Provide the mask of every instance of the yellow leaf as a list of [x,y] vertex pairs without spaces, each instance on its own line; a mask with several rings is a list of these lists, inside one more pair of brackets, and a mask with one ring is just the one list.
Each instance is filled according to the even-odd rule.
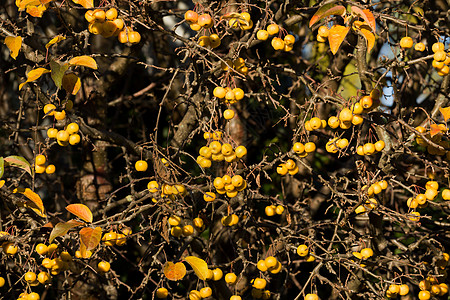
[[82,222],[81,222],[74,220],[70,220],[67,222],[61,222],[57,223],[50,234],[49,243],[53,243],[52,242],[56,237],[63,236],[72,228],[85,224]]
[[92,8],[94,7],[93,2],[93,0],[72,0],[75,4],[79,4],[83,6],[83,7],[89,9],[87,8]]
[[23,206],[31,209],[36,212],[39,216],[44,217],[46,217],[44,208],[43,203],[41,199],[38,194],[37,194],[30,189],[28,188],[17,188],[13,190],[13,193],[20,193],[30,200],[24,203],[23,202]]
[[47,9],[46,5],[42,5],[42,4],[38,6],[27,6],[26,11],[29,14],[34,17],[42,17],[43,14],[46,9]]
[[34,69],[27,73],[27,80],[19,85],[19,90],[21,90],[22,86],[28,82],[31,82],[36,80],[41,76],[46,73],[49,73],[50,71],[50,70],[43,68],[36,68],[38,69]]
[[79,77],[73,73],[68,73],[70,74],[65,74],[62,79],[62,85],[65,90],[75,96],[81,87],[81,82]]
[[61,41],[66,39],[65,37],[61,35],[58,35],[56,36],[48,42],[45,46],[47,49],[52,45],[57,43]]
[[346,36],[350,28],[348,27],[343,26],[339,25],[333,25],[330,30],[328,38],[330,46],[330,50],[331,50],[333,54],[336,54],[339,48]]
[[371,53],[370,52],[374,46],[375,42],[375,35],[369,30],[365,28],[360,28],[361,33],[362,33],[366,40],[367,48],[367,53]]
[[30,6],[37,6],[41,4],[42,3],[38,0],[16,0],[16,5],[20,10],[24,10],[26,8]]
[[197,257],[193,256],[189,256],[184,258],[186,262],[188,262],[200,280],[206,280],[208,273],[208,268],[207,263],[203,260]]
[[8,48],[9,48],[11,57],[14,59],[17,57],[22,44],[22,39],[20,36],[16,37],[12,37],[8,36],[9,37],[6,37],[4,42]]
[[166,262],[164,266],[163,272],[168,279],[173,281],[177,281],[181,279],[185,276],[186,272],[186,268],[184,264],[180,262],[179,262],[175,264],[172,262]]
[[5,180],[0,180],[0,188],[4,186],[5,182]]
[[93,217],[92,213],[88,207],[86,205],[77,203],[79,204],[71,204],[67,206],[66,205],[66,210],[67,210],[73,214],[86,222],[92,223],[91,222],[93,221]]
[[446,107],[444,108],[440,107],[439,110],[443,116],[445,121],[446,123],[447,121],[450,117],[450,107]]
[[78,66],[83,66],[88,67],[93,69],[97,69],[97,65],[95,60],[91,57],[87,56],[80,56],[72,58],[69,62],[69,64],[73,66],[73,65]]

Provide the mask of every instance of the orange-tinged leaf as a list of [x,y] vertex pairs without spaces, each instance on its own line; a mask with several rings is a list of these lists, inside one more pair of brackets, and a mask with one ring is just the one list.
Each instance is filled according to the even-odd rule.
[[39,0],[41,4],[45,5],[46,4],[51,2],[52,1],[54,0]]
[[367,53],[369,53],[373,48],[375,44],[375,36],[370,30],[361,27],[360,29],[359,29],[365,38],[367,43]]
[[79,77],[73,73],[68,73],[70,74],[65,74],[62,79],[62,86],[67,92],[73,94],[71,95],[76,95],[79,90],[81,87],[81,82]]
[[364,19],[367,24],[369,25],[373,32],[374,34],[376,31],[376,22],[374,17],[371,11],[367,9],[365,9],[363,10],[356,6],[352,6],[351,9],[352,13],[359,16]]
[[7,37],[6,37],[4,42],[8,48],[9,48],[11,57],[14,59],[17,57],[22,44],[22,38],[19,36],[15,37],[11,37],[9,36]]
[[164,266],[164,267],[163,271],[165,275],[169,280],[176,281],[181,279],[185,276],[186,272],[186,268],[184,264],[180,262],[174,264],[173,262],[166,262]]
[[346,10],[344,6],[340,5],[335,6],[335,5],[331,3],[323,6],[314,14],[309,23],[309,27],[310,27],[320,20],[331,15],[337,15],[344,16],[346,12]]
[[86,246],[86,250],[91,250],[98,246],[101,240],[102,229],[100,227],[96,227],[95,229],[88,227],[84,227],[86,228],[82,228],[79,232],[82,243]]
[[339,25],[333,25],[330,30],[328,38],[330,46],[330,50],[331,50],[333,54],[336,54],[339,48],[346,36],[350,28],[348,27],[343,26]]
[[83,7],[89,9],[87,8],[92,8],[94,7],[93,2],[93,0],[72,0],[75,4],[79,4],[83,6]]
[[86,246],[84,244],[81,238],[81,235],[80,237],[80,251],[82,258],[88,258]]
[[20,168],[24,170],[29,174],[32,175],[31,167],[27,160],[24,158],[20,156],[9,156],[5,158],[4,159],[5,166],[12,166]]
[[56,36],[48,42],[45,46],[47,49],[54,44],[55,44],[61,41],[66,39],[65,37],[61,35],[58,35]]
[[445,121],[446,123],[447,121],[450,117],[450,107],[440,107],[439,110],[441,113]]
[[2,188],[4,186],[5,182],[5,180],[0,180],[0,188]]
[[183,259],[187,262],[188,262],[200,280],[206,280],[206,279],[208,275],[208,268],[207,263],[203,260],[197,257],[193,256],[188,256]]
[[66,205],[66,210],[67,210],[73,214],[86,222],[92,223],[91,222],[93,221],[93,217],[92,213],[88,207],[86,205],[82,204],[71,204],[67,206]]
[[46,73],[52,72],[50,70],[43,68],[36,68],[27,73],[27,80],[19,85],[19,89],[20,91],[23,86],[23,85],[29,82],[35,81],[36,80],[41,76]]
[[93,69],[97,69],[97,64],[95,60],[92,57],[88,56],[79,56],[71,59],[69,62],[70,65],[81,66],[83,66],[88,67]]
[[42,213],[44,214],[45,209],[44,208],[42,200],[39,195],[28,188],[17,188],[13,190],[13,193],[21,193],[37,206],[41,212]]
[[42,5],[42,4],[38,6],[27,6],[26,11],[29,14],[34,17],[42,17],[43,13],[45,12],[47,8],[46,5]]
[[70,220],[67,222],[63,222],[57,223],[50,234],[49,243],[53,243],[52,242],[56,237],[63,236],[71,229],[73,228],[84,224],[85,223],[74,220]]
[[432,137],[440,133],[441,133],[442,129],[442,127],[436,124],[431,124],[430,127],[430,136]]

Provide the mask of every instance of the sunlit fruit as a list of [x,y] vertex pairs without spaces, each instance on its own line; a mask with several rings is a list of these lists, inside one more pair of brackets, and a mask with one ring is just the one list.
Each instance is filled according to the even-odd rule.
[[413,45],[413,41],[411,37],[403,37],[400,41],[400,47],[405,48],[403,49],[408,49],[412,47]]
[[147,170],[148,168],[148,163],[146,161],[142,160],[138,160],[137,162],[136,160],[135,167],[136,171],[143,172]]
[[270,35],[274,35],[278,34],[279,30],[279,26],[276,24],[272,24],[268,25],[266,29],[269,34]]
[[110,270],[110,266],[109,262],[104,261],[100,261],[102,262],[99,262],[97,266],[98,266],[98,270],[105,273],[109,271]]

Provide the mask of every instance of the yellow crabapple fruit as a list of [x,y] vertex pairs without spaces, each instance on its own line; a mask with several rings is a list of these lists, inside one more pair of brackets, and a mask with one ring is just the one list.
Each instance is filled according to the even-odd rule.
[[56,120],[64,120],[66,116],[66,114],[65,110],[61,110],[63,111],[56,111],[54,112],[54,116]]
[[423,52],[425,49],[426,48],[424,43],[420,42],[418,43],[416,43],[414,47],[415,50],[421,52]]
[[403,49],[408,49],[412,47],[413,45],[413,41],[411,37],[406,37],[408,36],[404,37],[400,40],[400,47],[405,48]]
[[271,268],[275,267],[278,261],[274,256],[268,256],[264,261],[266,266],[268,269]]
[[105,15],[106,19],[111,20],[115,20],[117,18],[118,14],[118,12],[116,8],[112,8],[108,9],[105,13]]
[[184,17],[187,22],[192,23],[196,23],[198,20],[198,16],[197,12],[196,12],[192,10],[189,10],[185,12]]
[[36,245],[35,250],[39,255],[46,255],[48,251],[48,249],[47,245],[43,244],[44,243],[40,243]]
[[351,122],[353,117],[353,114],[349,108],[343,108],[339,114],[339,117],[340,121],[345,122]]
[[100,261],[97,266],[98,266],[98,270],[101,272],[105,273],[109,271],[110,270],[110,266],[109,262],[104,261]]
[[164,299],[168,297],[168,290],[166,288],[162,287],[156,290],[156,297],[159,299]]
[[257,266],[258,270],[261,270],[259,271],[263,272],[267,271],[268,267],[266,265],[265,260],[260,260],[257,262]]
[[272,24],[268,25],[266,29],[269,34],[270,35],[274,35],[278,34],[279,30],[279,26],[276,24]]
[[69,144],[71,145],[75,145],[79,143],[80,143],[81,139],[80,135],[78,134],[71,134],[69,137]]
[[73,134],[78,133],[79,129],[79,125],[77,123],[71,122],[73,123],[68,124],[65,130],[70,134]]
[[225,119],[228,120],[232,119],[234,117],[235,113],[232,109],[226,109],[223,114]]
[[203,196],[204,201],[209,202],[214,201],[216,197],[215,193],[211,192],[206,192]]
[[52,114],[53,116],[55,111],[56,107],[56,106],[52,104],[46,104],[43,109],[44,112],[47,116],[47,114],[51,116]]
[[46,157],[42,154],[38,155],[37,155],[35,159],[35,164],[40,165],[44,165],[46,162]]
[[360,101],[359,100],[361,106],[365,109],[370,109],[368,108],[372,107],[373,103],[373,98],[369,96],[365,96],[361,98]]
[[305,300],[316,300],[320,299],[318,297],[318,295],[314,294],[307,294],[304,299]]
[[236,274],[232,273],[227,273],[225,276],[225,282],[231,285],[235,283],[236,283],[237,278]]
[[35,272],[29,271],[30,272],[26,272],[24,276],[25,281],[27,281],[29,283],[36,281],[37,276]]
[[326,26],[323,25],[319,27],[318,31],[318,35],[323,36],[321,37],[327,38],[329,35],[329,28]]
[[14,255],[18,252],[18,248],[19,247],[15,246],[13,242],[6,242],[2,244],[3,252],[8,255]]
[[59,130],[56,137],[58,141],[64,142],[68,142],[70,136],[68,132],[64,130]]
[[201,300],[202,298],[202,297],[199,291],[195,290],[191,290],[189,294],[189,300]]
[[272,47],[276,50],[283,50],[285,45],[284,41],[280,38],[276,37],[274,37],[271,42]]
[[373,256],[373,250],[370,248],[363,248],[360,252],[362,256],[363,259],[365,259],[369,258]]
[[255,278],[253,282],[253,286],[254,288],[259,289],[261,290],[265,288],[267,283],[265,279],[261,278]]
[[219,268],[214,268],[216,269],[212,270],[213,271],[213,275],[212,279],[213,281],[217,281],[221,279],[223,276],[223,271]]
[[298,246],[296,251],[298,255],[304,257],[308,255],[309,254],[309,250],[308,246],[307,246],[303,244],[302,244]]
[[52,164],[48,165],[45,169],[45,171],[47,174],[51,174],[55,173],[56,169],[55,165]]
[[211,296],[212,294],[212,289],[209,287],[204,287],[198,292],[200,292],[200,296],[203,298],[207,298]]
[[142,160],[138,160],[137,162],[136,160],[135,167],[136,171],[143,172],[147,170],[148,168],[148,163],[146,161]]
[[277,208],[273,205],[268,205],[270,206],[266,206],[265,209],[265,214],[270,217],[275,215],[275,208]]
[[208,14],[201,14],[203,15],[199,15],[198,18],[197,23],[201,26],[205,28],[211,28],[213,25],[213,21],[210,15]]
[[269,33],[265,30],[258,30],[257,33],[257,39],[260,40],[264,41],[268,39],[269,35]]
[[213,48],[217,48],[219,45],[220,47],[221,41],[220,37],[216,34],[211,34],[209,37],[210,42],[210,46]]
[[47,130],[47,134],[48,138],[56,138],[56,137],[58,130],[55,128],[50,128]]

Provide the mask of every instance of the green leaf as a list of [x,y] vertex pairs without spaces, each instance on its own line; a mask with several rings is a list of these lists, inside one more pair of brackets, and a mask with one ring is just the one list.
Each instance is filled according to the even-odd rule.
[[32,175],[31,166],[27,161],[26,159],[20,156],[9,156],[5,158],[4,159],[5,165],[8,166],[12,166],[20,168],[24,170],[30,174],[31,175]]
[[67,222],[61,222],[56,224],[52,231],[50,235],[49,243],[52,243],[55,238],[60,236],[64,236],[69,230],[73,228],[84,224],[84,223],[74,220],[70,220]]
[[197,257],[193,256],[188,256],[183,259],[187,262],[188,262],[200,280],[206,280],[208,272],[208,268],[207,263],[203,260]]
[[59,89],[61,88],[63,77],[65,73],[68,69],[69,68],[69,64],[65,63],[59,63],[55,61],[51,61],[50,63],[51,69],[51,76],[55,84],[58,88]]
[[0,157],[0,177],[1,179],[4,173],[4,161],[3,157]]

